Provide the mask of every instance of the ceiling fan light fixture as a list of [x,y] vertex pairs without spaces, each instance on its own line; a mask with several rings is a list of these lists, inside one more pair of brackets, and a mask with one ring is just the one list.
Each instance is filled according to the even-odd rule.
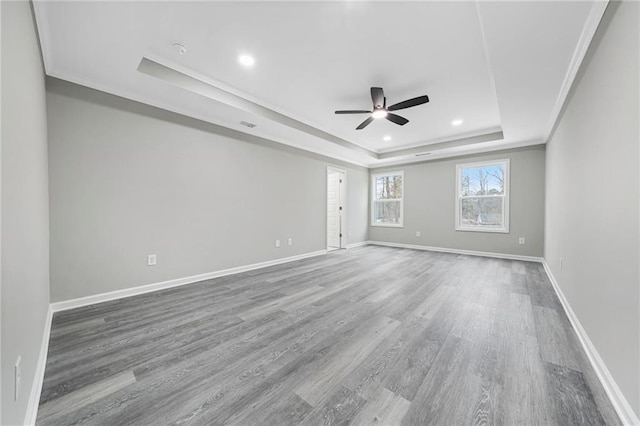
[[387,115],[387,111],[383,109],[375,109],[372,113],[372,117],[376,119],[385,118]]
[[371,87],[371,97],[373,104],[373,111],[363,110],[337,110],[334,114],[372,114],[357,127],[356,130],[362,130],[370,124],[376,119],[385,118],[391,122],[401,126],[403,126],[409,122],[409,120],[401,116],[391,112],[421,105],[429,102],[429,97],[425,95],[410,99],[397,103],[387,107],[383,89],[380,87]]

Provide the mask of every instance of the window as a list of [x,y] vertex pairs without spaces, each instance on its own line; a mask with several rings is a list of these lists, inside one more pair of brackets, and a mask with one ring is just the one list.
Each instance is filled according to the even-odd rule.
[[371,225],[376,226],[399,227],[403,227],[403,171],[392,172],[376,174],[372,175],[372,216]]
[[456,230],[467,231],[494,232],[509,233],[509,159],[495,161],[457,165],[456,172]]

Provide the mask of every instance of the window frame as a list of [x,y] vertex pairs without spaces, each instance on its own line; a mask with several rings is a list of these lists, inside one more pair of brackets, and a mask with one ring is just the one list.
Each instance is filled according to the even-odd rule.
[[[404,209],[405,185],[404,170],[399,171],[395,171],[375,173],[371,175],[371,200],[370,207],[371,211],[370,220],[370,226],[385,227],[404,228]],[[398,199],[390,199],[380,200],[376,198],[376,179],[385,176],[400,176],[402,184],[402,197]],[[375,202],[389,202],[391,201],[395,202],[400,201],[400,208],[399,223],[375,223]]]
[[[510,196],[510,158],[500,159],[477,162],[456,164],[456,171],[455,206],[455,230],[460,231],[498,233],[509,233],[510,225],[509,226]],[[465,226],[461,225],[461,219],[460,215],[461,201],[464,198],[477,198],[477,196],[461,197],[461,173],[463,169],[472,168],[476,168],[486,166],[495,166],[501,164],[504,168],[504,186],[503,205],[503,227],[499,228],[486,228]],[[496,197],[495,194],[489,197]]]

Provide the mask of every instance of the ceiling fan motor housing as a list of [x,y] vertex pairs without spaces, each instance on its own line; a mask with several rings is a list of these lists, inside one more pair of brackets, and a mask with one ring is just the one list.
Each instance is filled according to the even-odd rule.
[[375,119],[384,118],[398,125],[405,125],[410,121],[405,118],[389,112],[416,106],[429,102],[428,96],[424,95],[391,105],[388,109],[386,106],[386,98],[384,95],[383,89],[379,87],[371,87],[371,95],[373,106],[373,111],[359,110],[351,110],[335,111],[336,114],[356,114],[369,113],[372,115],[359,125],[355,130],[360,130],[366,127]]

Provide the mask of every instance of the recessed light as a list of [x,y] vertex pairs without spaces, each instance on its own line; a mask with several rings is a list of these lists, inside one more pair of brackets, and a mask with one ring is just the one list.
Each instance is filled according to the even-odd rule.
[[454,126],[458,126],[462,124],[463,122],[463,120],[461,119],[456,119],[451,122],[451,124]]
[[238,60],[240,64],[246,67],[251,67],[255,64],[255,60],[252,56],[248,55],[243,55],[239,56]]
[[387,142],[390,141],[391,141],[392,138],[390,137],[392,136],[386,135],[383,138],[383,140]]

